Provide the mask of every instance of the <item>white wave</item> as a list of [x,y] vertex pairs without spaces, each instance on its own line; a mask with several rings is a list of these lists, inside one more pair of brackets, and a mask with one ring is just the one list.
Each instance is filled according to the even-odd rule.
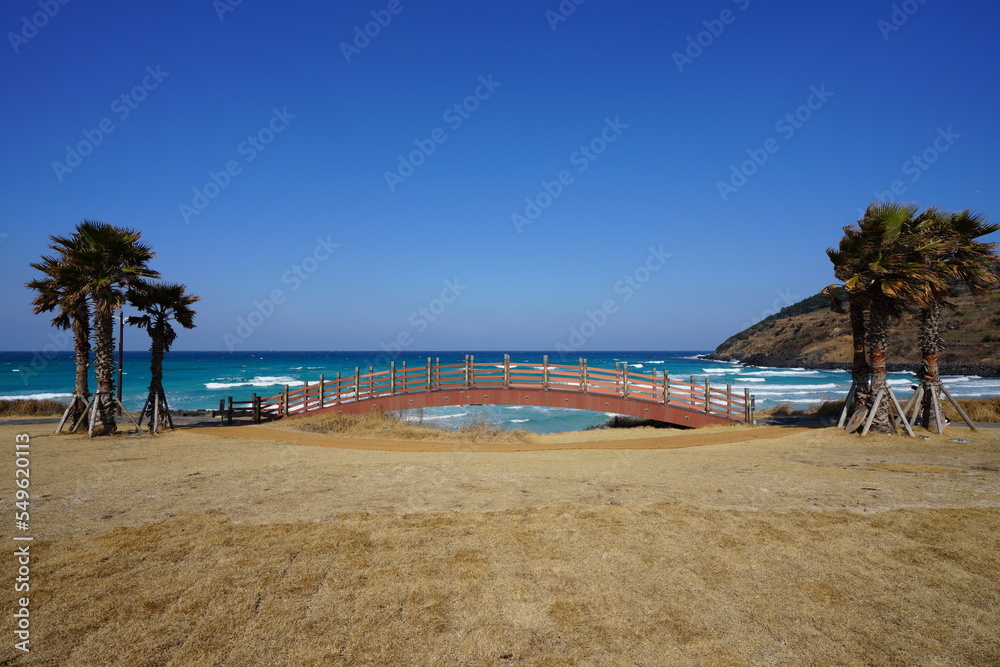
[[430,420],[449,419],[461,417],[465,416],[469,414],[468,412],[463,412],[461,413],[450,414],[444,415],[438,415],[424,416],[423,419],[425,421]]
[[643,368],[643,364],[639,363],[635,363],[631,365],[630,368]]
[[706,374],[721,374],[719,375],[730,374],[735,375],[740,371],[735,371],[732,369],[705,368],[704,368],[703,367],[702,372]]
[[21,372],[21,369],[17,368],[13,369],[11,369],[11,372]]
[[965,382],[968,382],[972,379],[980,379],[980,376],[942,376],[941,379],[943,383],[949,384]]
[[738,381],[742,383],[747,382],[766,382],[765,378],[742,377],[740,377]]
[[512,423],[524,423],[530,421],[529,419],[513,419],[509,420]]
[[759,371],[751,369],[746,369],[743,374],[755,376],[772,377],[787,377],[810,376],[820,375],[821,371],[815,370],[796,369],[780,370],[767,370]]
[[73,393],[36,393],[38,394],[16,395],[4,395],[0,396],[0,400],[54,400],[73,397]]
[[259,376],[247,381],[223,382],[210,382],[203,384],[207,389],[214,390],[225,389],[248,386],[259,387],[266,387],[286,385],[293,387],[303,386],[306,383],[287,376]]

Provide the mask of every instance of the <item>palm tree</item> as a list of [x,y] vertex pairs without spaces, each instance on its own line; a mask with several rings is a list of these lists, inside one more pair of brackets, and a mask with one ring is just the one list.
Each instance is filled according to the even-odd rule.
[[[86,220],[77,225],[75,234],[79,242],[68,255],[68,259],[82,275],[82,282],[77,293],[89,299],[93,312],[93,327],[95,348],[94,365],[97,382],[97,412],[102,430],[106,435],[117,431],[114,419],[115,405],[113,372],[115,364],[114,355],[113,319],[115,313],[125,302],[127,290],[139,286],[144,278],[160,278],[159,273],[149,268],[147,263],[156,255],[149,246],[140,242],[141,232],[132,229],[116,227],[107,223]],[[92,422],[90,434],[95,426]]]
[[886,357],[890,321],[899,318],[910,303],[920,303],[928,283],[940,282],[941,276],[920,263],[919,247],[910,243],[927,220],[917,216],[917,206],[894,203],[877,203],[870,206],[856,227],[845,228],[845,236],[852,237],[844,256],[844,285],[849,295],[857,294],[869,311],[865,335],[871,378],[869,408],[875,410],[871,427],[877,432],[894,433],[889,414],[889,401],[880,401],[874,406],[875,397],[889,392],[886,377]]
[[66,250],[72,247],[73,240],[52,236],[50,248],[61,252],[61,258],[43,256],[40,262],[29,264],[33,268],[43,273],[44,277],[30,281],[25,285],[38,293],[32,301],[35,314],[56,311],[51,323],[58,328],[71,330],[74,337],[75,360],[76,372],[73,398],[60,424],[59,431],[68,418],[75,425],[83,415],[90,395],[88,383],[90,346],[90,309],[85,295],[80,294],[81,276],[74,266],[66,260]]
[[178,334],[170,323],[174,321],[185,328],[193,328],[195,312],[189,307],[199,300],[198,296],[186,294],[186,286],[182,284],[155,284],[143,283],[128,293],[129,303],[144,314],[128,318],[128,323],[146,329],[151,339],[151,379],[148,398],[139,419],[140,425],[148,407],[151,415],[151,431],[156,433],[163,424],[170,422],[169,411],[162,384],[162,366],[165,353],[169,351]]
[[941,280],[926,283],[920,313],[919,342],[922,354],[920,380],[923,391],[922,424],[926,428],[942,432],[944,426],[939,421],[941,413],[940,406],[935,404],[939,399],[934,389],[940,386],[939,356],[944,343],[940,333],[940,325],[943,308],[954,308],[948,300],[951,287],[957,282],[965,284],[973,294],[980,293],[997,285],[999,281],[991,266],[996,260],[996,243],[981,243],[977,239],[1000,230],[1000,224],[989,223],[985,216],[967,210],[957,213],[946,213],[936,209],[928,209],[924,215],[926,222],[918,233],[917,246],[927,268],[940,274]]

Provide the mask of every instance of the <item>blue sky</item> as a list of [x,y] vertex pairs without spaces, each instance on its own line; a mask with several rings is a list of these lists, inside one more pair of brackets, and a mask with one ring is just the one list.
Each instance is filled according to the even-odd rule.
[[997,126],[1000,7],[983,2],[767,2],[749,0],[684,3],[538,0],[487,3],[410,0],[329,3],[244,0],[109,3],[9,0],[0,10],[0,68],[7,101],[3,106],[0,217],[0,350],[36,350],[49,342],[48,318],[32,315],[26,283],[51,234],[66,234],[83,218],[137,228],[158,253],[153,268],[202,297],[195,330],[181,334],[176,350],[379,350],[396,343],[404,349],[710,349],[751,322],[834,281],[824,251],[880,192],[899,200],[1000,215],[1000,130]]

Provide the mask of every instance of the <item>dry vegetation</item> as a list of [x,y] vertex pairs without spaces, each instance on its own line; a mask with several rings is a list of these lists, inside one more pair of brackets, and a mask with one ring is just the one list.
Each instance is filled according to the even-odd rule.
[[[797,408],[792,403],[782,403],[766,409],[758,410],[754,415],[759,418],[774,417],[797,417],[838,420],[843,406],[843,401],[826,401],[819,404],[813,405],[805,409]],[[962,408],[974,423],[992,424],[1000,422],[1000,397],[976,399],[962,398],[956,399]],[[944,400],[944,411],[947,418],[954,422],[962,419],[949,401]]]
[[22,399],[10,399],[8,400],[0,400],[0,417],[26,417],[49,416],[61,416],[68,405],[64,403],[52,400]]
[[[215,437],[231,429],[215,427],[150,437],[55,436],[45,424],[28,428],[32,434],[32,654],[18,655],[9,640],[0,644],[0,665],[337,665],[341,664],[660,665],[997,665],[1000,659],[1000,430],[951,429],[926,441],[884,436],[860,438],[832,429],[747,429],[747,433],[788,431],[788,437],[680,449],[535,451],[495,453],[362,451]],[[697,431],[657,431],[664,442],[704,435],[706,442],[737,429],[724,427]],[[2,586],[0,605],[12,609],[13,587]],[[10,443],[18,429],[0,425],[0,440]],[[0,514],[14,511],[9,493],[0,498]],[[10,638],[12,617],[6,613],[0,631]],[[13,479],[13,463],[8,456],[0,473]],[[0,525],[0,539],[9,539],[10,523]]]
[[306,432],[354,437],[406,440],[424,440],[483,443],[528,443],[532,441],[532,434],[524,430],[507,430],[484,419],[471,420],[464,423],[457,429],[437,428],[411,422],[381,411],[375,410],[362,415],[328,414],[311,417],[296,417],[284,420],[283,426]]

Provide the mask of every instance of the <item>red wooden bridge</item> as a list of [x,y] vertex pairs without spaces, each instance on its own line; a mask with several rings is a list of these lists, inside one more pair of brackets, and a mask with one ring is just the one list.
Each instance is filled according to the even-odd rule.
[[589,367],[584,358],[576,365],[550,364],[546,355],[540,364],[511,362],[508,354],[501,362],[477,362],[473,356],[467,356],[464,363],[443,364],[428,357],[426,366],[408,368],[405,362],[398,368],[394,361],[388,370],[363,373],[357,367],[353,376],[342,377],[338,372],[335,380],[320,379],[293,391],[286,385],[281,393],[268,397],[253,396],[250,401],[229,401],[222,407],[224,420],[231,424],[234,418],[250,418],[255,422],[295,415],[328,413],[359,414],[378,409],[388,412],[421,408],[463,405],[513,405],[559,407],[619,414],[687,427],[751,422],[754,401],[748,390],[738,394],[729,386],[715,388],[707,377],[703,383],[678,381],[665,372],[637,373],[623,363],[612,369]]

